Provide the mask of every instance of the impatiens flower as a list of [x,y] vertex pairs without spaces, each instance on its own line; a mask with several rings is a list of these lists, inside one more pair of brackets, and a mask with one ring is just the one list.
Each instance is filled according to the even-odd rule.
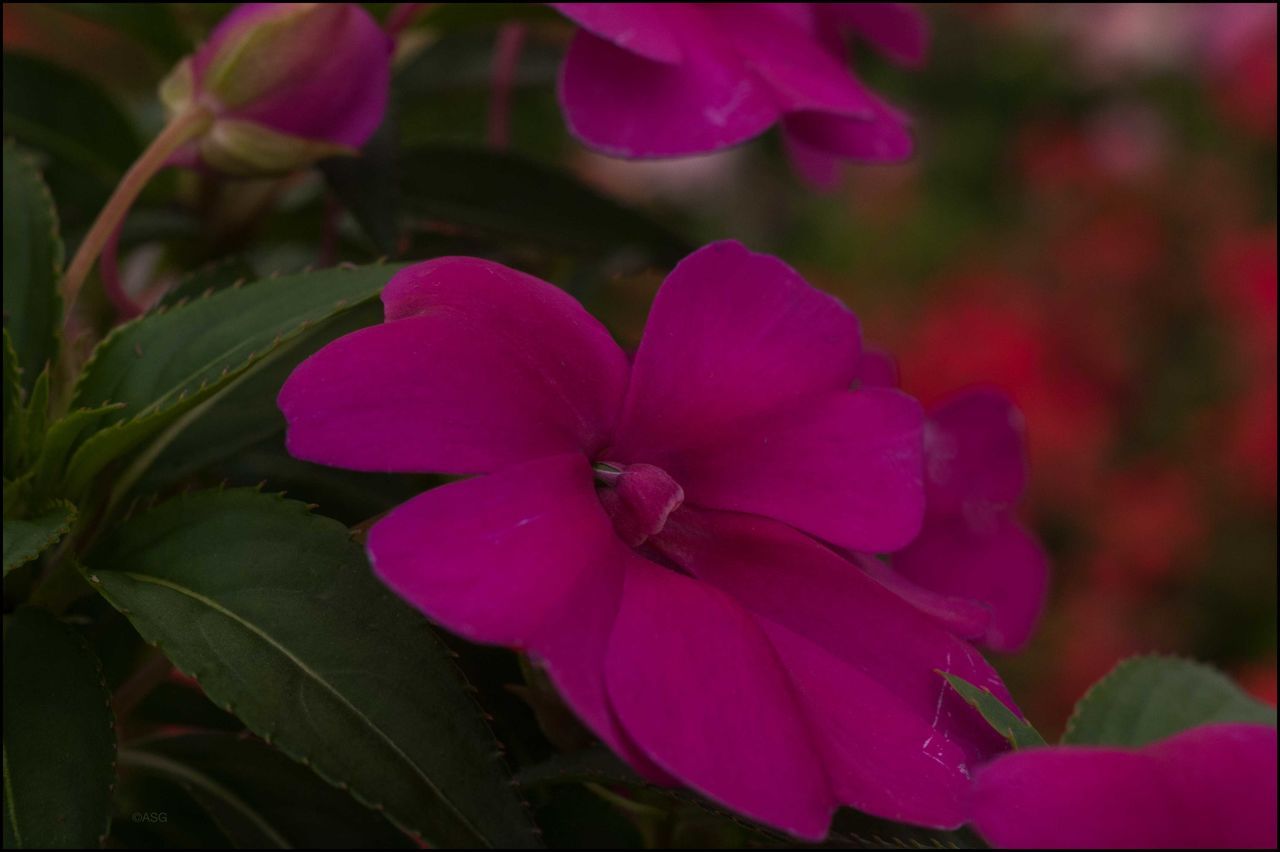
[[1002,756],[976,773],[972,803],[974,828],[992,845],[1013,848],[1275,848],[1277,843],[1277,732],[1273,726],[1248,724],[1215,724],[1192,729],[1142,748],[1066,746],[1028,749]]
[[[978,388],[956,393],[934,406],[927,416],[925,434],[926,517],[921,533],[911,544],[893,555],[890,568],[877,561],[861,558],[858,563],[899,594],[940,618],[962,637],[977,640],[996,651],[1016,651],[1026,643],[1044,607],[1048,578],[1048,561],[1039,543],[1018,521],[1014,510],[1027,489],[1027,456],[1023,417],[1010,400],[996,389]],[[896,365],[885,355],[869,350],[863,357],[860,379],[864,386],[897,387]]]
[[459,257],[435,259],[400,271],[382,292],[386,322],[338,339],[301,364],[279,393],[290,453],[306,460],[367,471],[432,472],[470,476],[427,492],[390,512],[371,528],[366,545],[374,570],[390,587],[438,623],[471,640],[520,648],[541,662],[565,700],[592,730],[648,778],[685,784],[751,817],[807,838],[821,838],[837,805],[931,826],[959,826],[970,767],[1004,748],[998,736],[943,682],[941,669],[1008,696],[992,669],[970,645],[863,573],[832,548],[875,553],[902,547],[919,532],[924,507],[922,413],[916,402],[895,389],[851,388],[859,370],[860,338],[855,315],[778,260],[725,241],[700,249],[673,269],[656,298],[634,361],[574,299],[547,283],[492,262]]
[[907,118],[861,84],[848,67],[847,33],[857,35],[896,62],[915,65],[922,61],[927,37],[923,19],[913,8],[899,4],[611,3],[568,3],[552,5],[581,27],[569,47],[559,83],[560,100],[572,132],[588,146],[619,157],[636,158],[680,156],[718,150],[746,141],[781,122],[792,159],[803,176],[822,186],[833,184],[840,160],[901,161],[914,150]]
[[1014,652],[1026,644],[1044,608],[1048,579],[1048,561],[1037,539],[1018,521],[1015,510],[1027,487],[1027,455],[1021,414],[1001,392],[984,389],[961,392],[929,410],[925,433],[926,491],[926,521],[919,537],[892,557],[892,568],[903,577],[940,594],[977,600],[989,608],[990,620],[980,640],[995,651]]
[[174,116],[197,106],[206,108],[213,118],[206,131],[179,151],[172,161],[186,167],[201,164],[227,173],[252,175],[289,171],[334,154],[351,154],[368,140],[382,121],[388,97],[392,42],[368,13],[355,4],[254,3],[239,6],[219,24],[194,54],[182,60],[161,86],[161,98]]

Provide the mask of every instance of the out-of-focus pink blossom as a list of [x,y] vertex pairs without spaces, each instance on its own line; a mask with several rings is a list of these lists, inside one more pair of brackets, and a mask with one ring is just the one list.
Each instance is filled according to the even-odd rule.
[[411,499],[371,527],[368,550],[374,569],[387,584],[430,617],[471,640],[517,647],[539,659],[567,702],[596,734],[651,779],[678,780],[751,817],[807,838],[822,837],[835,806],[846,804],[883,817],[936,826],[958,826],[970,768],[1005,747],[996,735],[938,676],[941,669],[988,687],[1009,701],[998,677],[972,647],[862,572],[831,548],[876,553],[901,548],[918,534],[924,510],[922,412],[915,401],[898,390],[853,386],[861,356],[857,319],[776,259],[724,241],[694,252],[673,270],[655,299],[640,347],[630,362],[601,325],[556,287],[492,262],[444,257],[399,272],[382,293],[387,322],[338,339],[299,366],[280,392],[290,451],[302,459],[363,470],[472,475]]
[[1023,417],[1006,396],[990,388],[960,392],[929,411],[926,427],[926,456],[927,518],[920,536],[892,559],[893,568],[903,576],[940,594],[976,600],[990,609],[990,620],[979,640],[997,651],[1014,652],[1027,643],[1044,608],[1048,584],[1048,561],[1036,538],[1018,521],[1015,509],[1027,490],[1027,467]]
[[897,63],[917,66],[923,59],[927,38],[923,17],[903,4],[648,4],[575,3],[551,4],[581,27],[570,46],[560,78],[559,96],[571,130],[589,147],[625,158],[672,157],[722,149],[749,140],[780,121],[791,158],[802,175],[820,187],[834,184],[841,160],[901,161],[914,150],[907,117],[864,87],[849,69],[846,37],[852,33]]
[[975,829],[994,846],[1012,848],[1275,848],[1277,841],[1277,731],[1272,725],[1216,724],[1195,728],[1141,748],[1067,746],[1026,749],[1005,755],[980,769],[975,778],[972,802]]
[[388,99],[392,40],[365,11],[355,4],[252,3],[239,6],[221,22],[194,54],[181,61],[161,86],[161,97],[173,115],[201,106],[213,114],[209,129],[177,153],[173,162],[186,166],[202,165],[233,174],[269,174],[301,168],[325,156],[352,154],[369,139],[382,121]]
[[[1015,511],[1027,488],[1027,454],[1023,416],[1006,396],[993,388],[975,388],[950,395],[927,413],[925,432],[926,517],[921,533],[908,547],[894,554],[889,568],[861,558],[857,561],[877,578],[939,619],[957,634],[1001,651],[1015,651],[1027,643],[1044,607],[1048,583],[1048,559],[1035,537],[1018,522]],[[892,359],[878,352],[865,353],[860,378],[864,385],[898,387],[898,377]]]
[[1114,415],[1106,393],[1083,368],[1077,355],[1063,351],[1061,340],[1065,316],[1048,317],[1046,305],[1031,297],[1032,288],[1025,280],[1002,273],[986,271],[952,277],[941,284],[946,295],[927,307],[901,351],[904,387],[928,405],[936,404],[960,388],[980,384],[995,387],[1007,394],[1027,418],[1031,467],[1036,471],[1035,492],[1071,504],[1088,499],[1098,484],[1098,472],[1111,439]]

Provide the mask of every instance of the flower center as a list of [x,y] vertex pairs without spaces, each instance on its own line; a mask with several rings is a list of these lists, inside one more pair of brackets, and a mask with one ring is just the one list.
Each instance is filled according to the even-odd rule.
[[606,462],[595,465],[599,499],[620,538],[631,547],[637,547],[663,529],[669,515],[683,503],[684,495],[682,488],[664,471],[656,466],[645,464],[624,465]]

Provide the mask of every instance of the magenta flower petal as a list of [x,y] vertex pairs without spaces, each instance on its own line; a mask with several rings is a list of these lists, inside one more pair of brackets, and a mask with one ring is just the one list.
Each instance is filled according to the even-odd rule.
[[901,706],[934,729],[943,740],[957,745],[970,766],[1008,748],[1001,737],[947,685],[935,670],[947,671],[988,689],[1012,707],[1012,701],[996,673],[974,649],[872,579],[847,560],[795,530],[765,518],[685,507],[654,542],[664,555],[701,580],[721,589],[757,616],[773,621],[817,644],[884,687],[901,701]]
[[917,67],[922,64],[927,50],[929,37],[927,21],[920,11],[909,4],[891,3],[813,3],[820,26],[837,26],[852,31],[889,58],[903,65]]
[[877,104],[874,117],[869,119],[855,118],[814,111],[788,113],[783,120],[783,130],[805,146],[838,158],[872,162],[900,162],[908,159],[914,154],[914,140],[905,117],[882,104]]
[[992,616],[990,606],[970,597],[944,595],[916,583],[872,555],[850,554],[853,561],[869,576],[891,591],[923,612],[933,617],[950,632],[963,639],[979,639],[987,636],[991,626]]
[[296,457],[352,469],[413,472],[474,473],[558,453],[577,451],[591,455],[605,443],[625,387],[628,367],[624,355],[601,325],[567,294],[544,282],[494,263],[468,258],[441,258],[398,272],[383,294],[389,322],[335,340],[302,363],[285,383],[277,401],[288,422],[288,448]]
[[772,622],[761,620],[760,625],[769,637],[787,673],[837,802],[876,816],[940,828],[956,828],[967,819],[962,800],[970,780],[962,752],[881,685],[812,642]]
[[678,63],[684,55],[680,42],[681,23],[688,13],[663,3],[551,3],[552,7],[587,31],[625,50],[651,60],[668,63]]
[[607,694],[605,679],[607,649],[620,604],[627,564],[642,559],[627,548],[619,548],[613,557],[615,563],[584,575],[566,598],[564,611],[573,614],[557,622],[545,624],[530,643],[529,652],[543,667],[563,699],[584,722],[640,775],[654,784],[676,787],[680,781],[656,765],[634,742],[618,721]]
[[793,269],[774,257],[754,253],[732,240],[708,245],[681,261],[669,275],[655,299],[632,369],[632,378],[612,449],[624,461],[654,461],[651,457],[691,446],[711,444],[721,440],[726,426],[811,396],[848,388],[856,372],[860,345],[857,318],[836,299],[813,288]]
[[857,380],[861,386],[868,387],[901,388],[898,363],[889,353],[874,349],[865,349],[860,359]]
[[[1017,521],[1012,511],[1027,487],[1027,467],[1023,421],[1016,407],[998,390],[978,389],[959,393],[930,412],[925,428],[926,518],[922,534],[905,549],[894,554],[891,573],[946,598],[966,598],[980,603],[992,613],[981,642],[999,651],[1014,651],[1026,644],[1043,610],[1048,586],[1048,559],[1039,544]],[[905,597],[930,612],[929,601],[907,593]]]
[[919,533],[924,515],[922,444],[923,414],[917,401],[898,391],[873,388],[833,393],[767,414],[724,431],[716,442],[664,457],[659,464],[683,485],[687,501],[697,505],[772,517],[847,549],[868,552],[888,552],[905,546]]
[[688,56],[678,65],[650,60],[623,49],[588,32],[580,31],[570,44],[559,79],[559,98],[571,131],[587,145],[612,155],[637,158],[679,156],[720,149],[745,141],[763,132],[778,119],[779,111],[770,91],[731,54],[704,49]]
[[900,64],[919,65],[928,40],[923,18],[915,10],[895,4],[644,4],[551,4],[582,27],[569,49],[560,77],[560,100],[571,130],[584,143],[608,154],[626,157],[678,156],[717,150],[746,141],[783,118],[787,148],[806,179],[825,188],[835,184],[839,160],[899,161],[909,157],[914,147],[904,115],[884,105],[849,68],[846,34],[857,34]]
[[505,468],[498,472],[450,483],[421,494],[390,512],[369,530],[368,548],[374,570],[396,592],[450,630],[469,639],[525,648],[545,628],[570,616],[566,599],[583,578],[596,573],[620,573],[615,557],[619,549],[610,524],[595,496],[591,466],[581,454],[564,454]]
[[991,618],[982,641],[990,648],[1004,652],[1018,651],[1026,644],[1043,611],[1047,595],[1049,571],[1047,557],[1037,540],[1012,517],[1004,517],[994,521],[994,527],[977,531],[963,518],[929,518],[921,535],[906,548],[893,554],[893,569],[907,579],[938,593],[980,601],[990,608]]
[[791,164],[804,180],[819,190],[831,190],[838,186],[843,163],[838,157],[805,143],[787,130],[784,119],[782,134],[784,149]]
[[595,495],[590,466],[581,454],[567,454],[539,460],[430,490],[395,509],[371,528],[367,546],[374,572],[399,595],[449,630],[474,641],[514,646],[530,651],[545,661],[550,676],[579,716],[618,752],[636,761],[634,750],[613,719],[606,702],[602,675],[606,644],[617,610],[626,559],[638,559],[618,541]]
[[[745,63],[767,81],[777,94],[779,105],[789,112],[812,110],[865,119],[873,119],[878,101],[852,74],[843,59],[818,48],[812,33],[813,23],[806,13],[803,21],[796,21],[794,7],[767,4],[711,4],[706,7],[718,31],[722,33]],[[798,9],[808,12],[801,4]]]
[[1020,412],[1004,394],[993,390],[978,389],[963,392],[931,410],[926,427],[926,469],[927,497],[930,513],[961,513],[979,524],[1002,510],[1015,506],[1025,492],[1028,478],[1024,421]]
[[638,560],[628,565],[622,604],[608,648],[606,679],[609,696],[622,725],[657,764],[701,792],[745,814],[807,839],[824,837],[835,804],[803,718],[770,643],[750,615],[717,589],[656,565]]
[[1009,753],[980,770],[975,779],[972,798],[973,826],[987,841],[1004,848],[1275,848],[1277,843],[1277,731],[1269,725],[1219,724],[1192,729],[1140,749],[1097,747],[1047,747]]

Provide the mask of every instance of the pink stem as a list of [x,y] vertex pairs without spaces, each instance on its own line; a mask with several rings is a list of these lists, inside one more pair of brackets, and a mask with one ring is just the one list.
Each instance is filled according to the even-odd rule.
[[120,277],[118,263],[118,244],[123,228],[123,221],[112,233],[103,247],[99,260],[99,270],[105,293],[115,310],[120,321],[127,321],[142,314],[144,310],[133,301],[125,290]]
[[96,263],[104,246],[118,229],[145,185],[163,168],[170,157],[185,144],[208,130],[213,121],[213,115],[207,107],[201,105],[189,109],[173,117],[125,173],[82,240],[63,275],[60,287],[64,305],[65,322],[70,323],[82,284]]
[[487,127],[487,143],[495,149],[505,149],[509,141],[510,109],[510,96],[526,32],[525,24],[516,22],[509,22],[502,25],[497,35],[491,69],[492,85]]

